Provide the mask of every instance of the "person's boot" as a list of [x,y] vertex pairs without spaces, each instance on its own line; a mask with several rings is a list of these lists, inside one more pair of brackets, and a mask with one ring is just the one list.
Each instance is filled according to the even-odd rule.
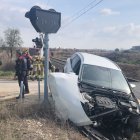
[[[20,95],[16,97],[16,99],[20,99],[21,98]],[[24,94],[22,94],[22,98],[24,98]]]
[[25,90],[24,94],[29,94],[30,93],[29,90]]
[[[21,97],[19,96],[17,96],[16,99],[20,99]],[[22,97],[23,98],[24,98],[24,94]]]
[[17,96],[16,99],[19,99],[20,97],[21,96]]

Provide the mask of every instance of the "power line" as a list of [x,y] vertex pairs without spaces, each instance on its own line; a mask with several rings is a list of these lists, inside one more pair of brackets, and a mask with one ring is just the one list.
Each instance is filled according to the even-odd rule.
[[[87,13],[89,11],[94,8],[102,2],[104,0],[101,0],[98,2],[94,5],[93,5],[87,9],[87,10],[82,12],[80,15],[78,15],[75,17],[69,22],[62,27],[63,28],[67,27],[67,26],[79,18],[83,15]],[[93,0],[95,1],[97,0]],[[91,4],[90,3],[90,5],[91,5]],[[84,7],[84,9],[85,9],[85,8]],[[81,10],[80,9],[80,11],[81,11]]]
[[[69,22],[62,27],[60,28],[59,32],[60,32],[69,25],[73,22],[79,18],[83,15],[87,13],[89,11],[94,8],[102,2],[104,0],[101,0],[98,2],[94,5],[93,5],[85,11],[84,11],[79,15],[75,17]],[[58,33],[55,37],[55,38],[58,37]],[[93,1],[91,3],[89,4],[87,5],[91,5],[91,4]],[[95,3],[96,0],[94,0]],[[85,9],[84,7],[83,9]],[[81,9],[80,11],[82,11]],[[86,7],[87,7],[87,6],[86,5]],[[78,13],[78,12],[77,11],[77,13]]]
[[88,8],[87,7],[91,6],[95,1],[96,3],[96,0],[91,1],[88,5],[87,5],[80,10],[78,11],[69,18],[65,19],[68,20],[70,20],[79,14],[84,10]]

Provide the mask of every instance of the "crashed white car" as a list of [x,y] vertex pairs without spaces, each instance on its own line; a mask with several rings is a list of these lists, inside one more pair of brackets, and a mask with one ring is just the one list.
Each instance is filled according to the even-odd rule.
[[66,120],[68,119],[78,126],[91,126],[87,133],[92,130],[96,130],[92,135],[94,139],[101,140],[130,140],[134,132],[140,131],[139,107],[138,102],[134,94],[131,89],[131,87],[118,65],[106,58],[95,55],[84,53],[77,52],[69,58],[67,60],[64,70],[65,73],[51,73],[49,76],[49,84],[53,99],[55,103],[55,107],[60,117]]

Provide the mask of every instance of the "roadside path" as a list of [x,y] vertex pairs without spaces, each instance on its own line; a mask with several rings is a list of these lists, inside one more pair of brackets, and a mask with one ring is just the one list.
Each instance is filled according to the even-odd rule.
[[[13,98],[19,95],[20,91],[20,89],[18,85],[18,81],[16,80],[6,80],[0,79],[0,101],[3,100]],[[38,96],[38,81],[29,81],[29,87],[30,93],[25,95],[26,96],[30,95],[34,95]],[[42,81],[41,80],[40,85],[41,94],[43,94],[44,88],[44,81]]]
[[[6,80],[0,79],[0,101],[6,99],[12,98],[18,96],[20,92],[20,88],[19,88],[17,80]],[[24,96],[33,95],[39,96],[38,95],[38,81],[29,81],[29,84],[30,94]],[[133,90],[136,96],[136,97],[140,99],[140,82],[134,82],[134,83],[136,86]],[[41,93],[43,96],[44,88],[44,81],[41,81],[40,83],[40,87]]]

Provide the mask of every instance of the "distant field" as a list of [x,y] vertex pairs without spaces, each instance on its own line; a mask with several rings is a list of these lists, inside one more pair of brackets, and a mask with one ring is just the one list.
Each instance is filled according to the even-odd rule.
[[[98,50],[92,50],[92,49],[90,50],[86,49],[88,50],[76,49],[50,49],[50,54],[52,54],[52,57],[62,60],[66,60],[69,57],[76,52],[85,52],[95,54],[97,55],[106,57],[112,60],[113,61],[115,61],[121,68],[126,76],[132,78],[140,80],[140,51],[139,53],[133,52],[125,53],[127,52],[123,52],[115,53],[114,51]],[[60,67],[61,67],[60,70],[61,68],[62,70],[61,64],[62,65],[61,63],[59,63],[55,66]],[[57,61],[59,62],[58,59]],[[63,63],[64,66],[64,61]]]
[[[73,54],[73,53],[78,52],[85,52],[102,56],[106,57],[116,62],[117,62],[124,72],[127,77],[129,77],[140,80],[140,52],[133,52],[129,50],[125,51],[126,50],[122,51],[116,52],[112,50],[107,50],[89,49],[75,49],[77,48],[71,49],[65,49],[57,48],[59,49],[51,48],[50,49],[50,56],[64,60],[65,60]],[[0,63],[3,65],[0,65],[0,72],[1,70],[6,71],[14,71],[15,59],[16,59],[15,50],[13,53],[13,57],[11,61],[7,54],[6,49],[2,48],[0,48]],[[0,75],[1,77],[1,72]]]

